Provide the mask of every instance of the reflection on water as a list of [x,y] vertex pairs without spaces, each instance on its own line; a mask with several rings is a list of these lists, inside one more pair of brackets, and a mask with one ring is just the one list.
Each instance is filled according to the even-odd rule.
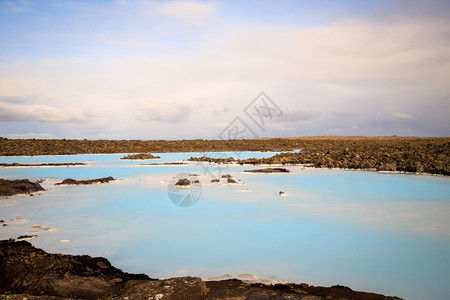
[[[343,284],[358,290],[371,291],[413,299],[449,299],[450,295],[448,280],[450,273],[450,179],[442,177],[390,174],[380,174],[373,172],[303,169],[299,167],[288,167],[293,171],[288,174],[261,174],[241,173],[246,169],[255,167],[230,166],[219,168],[213,165],[193,163],[171,166],[139,166],[143,163],[180,162],[190,156],[202,156],[202,153],[162,153],[161,159],[146,161],[120,161],[121,154],[35,157],[0,157],[0,162],[39,163],[62,162],[90,162],[90,166],[49,168],[0,168],[0,178],[55,178],[55,183],[69,177],[79,179],[113,176],[122,180],[107,184],[87,186],[54,186],[52,182],[42,183],[48,191],[32,197],[24,196],[0,200],[0,219],[6,220],[9,226],[0,228],[0,239],[15,237],[19,234],[38,234],[38,238],[31,240],[32,244],[51,252],[105,256],[116,266],[129,272],[143,272],[152,277],[191,275],[206,277],[215,275],[251,273],[266,278],[323,285]],[[189,207],[177,207],[168,196],[168,183],[179,173],[198,174],[202,192],[199,201]],[[226,179],[217,184],[209,184],[212,178],[227,173],[246,183],[241,185],[226,185]],[[271,156],[273,153],[242,153],[241,158]],[[287,197],[277,196],[280,191],[287,192]],[[8,221],[19,216],[26,220]],[[57,228],[53,232],[42,228]]]

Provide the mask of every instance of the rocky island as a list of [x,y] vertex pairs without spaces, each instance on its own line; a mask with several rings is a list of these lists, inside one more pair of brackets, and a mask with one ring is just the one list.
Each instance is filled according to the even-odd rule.
[[0,197],[4,197],[22,194],[30,194],[41,191],[45,190],[40,184],[36,182],[32,182],[27,179],[8,180],[4,179],[0,179]]
[[273,173],[287,173],[291,172],[287,169],[285,168],[265,168],[263,169],[245,170],[242,172],[255,173],[264,173],[268,174]]
[[216,281],[207,281],[194,277],[183,277],[164,279],[153,279],[144,274],[129,274],[114,267],[106,258],[74,255],[51,254],[36,248],[26,241],[5,240],[0,242],[0,299],[82,299],[126,299],[130,300],[151,299],[190,299],[194,300],[207,299],[290,299],[319,300],[324,299],[397,300],[401,298],[384,296],[379,294],[354,291],[348,287],[340,286],[325,287],[311,286],[305,283],[299,284],[281,284],[269,285],[258,283],[251,284],[235,279]]
[[34,164],[30,164],[12,163],[0,163],[0,167],[61,167],[78,166],[82,166],[87,165],[84,163],[50,163]]
[[107,183],[115,180],[117,180],[110,176],[109,177],[93,179],[85,180],[77,180],[70,178],[64,179],[62,182],[54,184],[57,186],[62,185],[87,185],[94,184]]
[[184,165],[187,163],[177,162],[168,162],[166,163],[152,163],[144,164],[140,164],[138,165],[147,166],[162,166],[179,165]]
[[186,187],[190,185],[191,183],[191,181],[187,178],[181,178],[183,179],[179,179],[175,184],[175,186],[180,187]]
[[121,158],[121,160],[142,160],[153,159],[157,159],[161,158],[159,156],[155,156],[150,153],[142,153],[138,154],[133,154],[127,155]]

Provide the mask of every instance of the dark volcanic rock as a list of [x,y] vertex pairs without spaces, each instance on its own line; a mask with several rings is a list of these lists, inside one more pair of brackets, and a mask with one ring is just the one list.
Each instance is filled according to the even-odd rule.
[[68,178],[64,180],[60,183],[56,183],[55,185],[87,185],[92,184],[107,183],[115,180],[112,176],[108,177],[95,179],[85,180],[80,180],[80,181],[70,178]]
[[201,161],[260,165],[264,164],[303,165],[321,168],[370,169],[380,168],[397,172],[406,172],[436,174],[450,176],[450,137],[375,137],[323,136],[316,137],[277,138],[259,139],[211,140],[150,140],[146,141],[136,140],[85,140],[9,139],[0,137],[0,155],[6,156],[25,155],[60,155],[106,153],[179,152],[203,152],[215,155],[225,152],[233,151],[237,152],[246,151],[291,151],[295,149],[302,150],[297,152],[283,152],[267,158],[234,159],[230,158],[217,159],[206,157],[189,159],[195,161]]
[[401,299],[396,297],[388,297],[377,294],[354,291],[348,288],[337,288],[315,287],[304,284],[285,284],[267,285],[258,283],[254,284],[248,284],[236,279],[219,281],[206,281],[206,287],[208,292],[203,299],[250,299],[254,300],[291,299],[317,300],[326,299],[370,300],[396,300]]
[[266,168],[264,169],[246,170],[242,171],[244,172],[259,173],[289,173],[290,171],[288,169],[284,168]]
[[161,280],[152,281],[144,280],[133,280],[129,281],[125,284],[119,297],[113,299],[127,299],[131,300],[152,299],[184,300],[187,299],[198,300],[203,299],[206,292],[205,283],[200,278],[190,277],[181,277],[177,278],[172,278]]
[[176,186],[189,186],[191,182],[189,179],[185,178],[181,179],[179,179],[175,185]]
[[231,178],[227,178],[227,183],[236,183],[236,181],[235,180]]
[[132,279],[141,280],[149,280],[149,276],[142,274],[135,275],[126,273],[112,266],[106,258],[93,258],[85,255],[81,256],[54,254],[49,254],[40,249],[36,249],[29,243],[25,241],[16,242],[10,241],[0,241],[0,294],[11,293],[21,294],[44,295],[90,299],[103,298],[120,292],[120,284]]
[[186,163],[178,162],[169,162],[167,163],[155,163],[141,164],[138,165],[154,165],[156,166],[159,165],[186,165]]
[[17,238],[18,241],[25,240],[33,239],[37,237],[37,235],[22,235],[18,237]]
[[30,243],[23,241],[17,242],[10,241],[0,241],[0,299],[60,299],[64,298],[81,299],[156,299],[182,300],[187,299],[300,299],[308,300],[331,299],[392,300],[401,298],[387,297],[377,294],[353,291],[349,288],[340,286],[334,286],[330,288],[309,286],[308,284],[282,284],[270,285],[245,283],[239,280],[210,281],[204,282],[200,278],[190,277],[171,278],[162,280],[150,279],[147,275],[126,273],[112,266],[107,259],[101,257],[77,256],[47,253],[40,249],[34,248]]
[[44,191],[44,188],[38,183],[32,182],[27,179],[17,180],[12,180],[0,179],[0,196],[10,196],[18,194],[28,194],[40,191]]
[[132,154],[125,156],[120,159],[125,160],[139,160],[154,159],[158,159],[161,157],[157,156],[153,156],[152,154],[148,153],[141,153],[139,154]]
[[84,163],[50,163],[34,164],[30,164],[10,163],[0,163],[0,167],[61,167],[76,166],[87,165]]
[[206,162],[213,163],[224,164],[228,164],[236,161],[237,160],[232,157],[226,158],[214,158],[203,156],[201,157],[190,157],[190,158],[186,160],[189,161]]

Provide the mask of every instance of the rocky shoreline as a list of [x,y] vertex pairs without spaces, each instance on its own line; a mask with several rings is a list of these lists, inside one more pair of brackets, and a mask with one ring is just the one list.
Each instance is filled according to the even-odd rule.
[[[231,158],[210,158],[207,153],[201,158],[193,158],[192,161],[204,161],[220,163],[234,163],[254,165],[276,164],[285,165],[308,165],[319,168],[362,169],[375,169],[381,171],[403,172],[425,174],[450,175],[450,137],[400,137],[321,136],[317,137],[271,138],[242,140],[152,140],[148,141],[134,140],[71,140],[9,139],[0,137],[0,156],[89,154],[112,153],[144,153],[196,152],[215,153],[253,151],[265,151],[282,152],[269,158],[257,159],[253,158],[242,160]],[[302,150],[297,152],[292,150]]]
[[216,281],[207,281],[194,277],[183,277],[164,279],[153,279],[144,274],[130,274],[113,267],[106,258],[98,257],[51,254],[34,247],[28,242],[24,241],[5,240],[0,242],[0,299],[106,299],[181,299],[296,299],[313,300],[328,299],[397,300],[401,298],[384,296],[379,294],[354,291],[347,287],[339,286],[327,287],[311,286],[307,284],[281,284],[269,285],[258,283],[251,284],[235,279]]

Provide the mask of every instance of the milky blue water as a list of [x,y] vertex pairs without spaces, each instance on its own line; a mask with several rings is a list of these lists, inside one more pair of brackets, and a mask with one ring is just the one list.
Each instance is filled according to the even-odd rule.
[[[43,182],[47,191],[33,197],[19,196],[0,200],[0,217],[10,225],[0,227],[0,239],[13,238],[23,234],[38,234],[31,242],[46,251],[107,257],[116,266],[128,272],[145,273],[152,277],[168,277],[190,275],[204,277],[215,275],[251,273],[265,278],[330,286],[336,284],[346,285],[354,289],[399,296],[408,299],[450,299],[450,179],[444,177],[395,174],[380,174],[375,172],[308,169],[288,167],[292,172],[288,174],[254,174],[241,171],[261,167],[221,166],[189,162],[185,165],[143,166],[138,164],[180,162],[191,156],[202,156],[204,153],[162,153],[161,159],[141,161],[123,161],[119,159],[124,154],[26,157],[0,157],[0,163],[90,162],[88,166],[72,167],[54,167],[0,168],[0,178],[15,179],[54,178],[54,182]],[[202,184],[194,188],[199,201],[188,207],[179,207],[172,202],[168,195],[168,186],[179,173],[197,173]],[[108,184],[84,186],[53,186],[65,178],[86,179],[109,176],[122,179]],[[245,183],[241,185],[207,184],[212,178],[228,173]],[[273,156],[273,153],[241,153],[240,158]],[[56,231],[42,231],[31,226],[55,227]],[[191,189],[179,189],[179,195],[188,195]],[[277,194],[283,190],[288,196],[282,197]],[[9,221],[17,217],[25,218],[23,222],[19,220]],[[223,155],[236,157],[235,152]]]

